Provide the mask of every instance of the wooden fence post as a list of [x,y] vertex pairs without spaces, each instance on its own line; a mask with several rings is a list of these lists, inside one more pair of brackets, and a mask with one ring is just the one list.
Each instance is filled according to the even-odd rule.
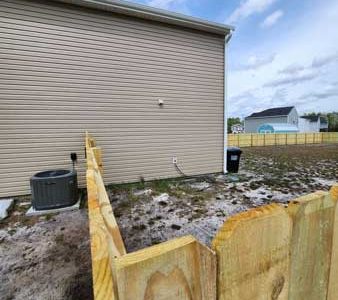
[[217,233],[212,243],[212,248],[216,251],[218,264],[217,291],[219,300],[259,300],[263,299],[284,300],[288,300],[289,270],[289,253],[292,225],[291,220],[284,208],[276,204],[266,206],[236,215],[227,220],[222,227]]
[[293,229],[291,247],[291,258],[290,289],[289,300],[298,300],[302,299],[311,300],[327,299],[328,285],[332,247],[335,203],[327,192],[317,192],[315,193],[298,198],[289,205],[288,210],[293,220]]
[[332,248],[331,265],[329,281],[328,295],[327,300],[334,300],[338,299],[338,204],[337,206],[338,198],[338,184],[336,184],[331,188],[330,193],[332,198],[336,205],[335,210],[334,230],[333,235]]
[[266,135],[264,132],[263,141],[263,145],[266,146]]

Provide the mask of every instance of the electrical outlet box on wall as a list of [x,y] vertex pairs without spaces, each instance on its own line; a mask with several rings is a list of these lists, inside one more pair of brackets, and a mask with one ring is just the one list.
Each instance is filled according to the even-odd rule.
[[173,156],[172,160],[173,164],[177,164],[177,160],[178,161],[176,156]]

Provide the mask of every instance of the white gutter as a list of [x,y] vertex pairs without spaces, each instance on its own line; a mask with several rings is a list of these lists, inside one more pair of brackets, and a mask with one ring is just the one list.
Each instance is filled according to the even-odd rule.
[[227,101],[228,99],[228,65],[227,60],[228,48],[228,44],[232,36],[231,32],[225,36],[224,43],[224,139],[223,144],[224,142],[223,159],[223,173],[226,174],[227,172],[227,150],[228,136],[227,129],[228,109]]

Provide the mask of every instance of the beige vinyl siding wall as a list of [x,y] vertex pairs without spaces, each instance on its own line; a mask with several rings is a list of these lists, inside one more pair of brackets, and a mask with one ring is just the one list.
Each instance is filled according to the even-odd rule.
[[[172,157],[176,156],[183,171],[188,174],[202,174],[222,171],[223,157],[223,94],[224,38],[217,35],[134,18],[47,1],[0,1],[0,196],[18,195],[30,193],[29,178],[36,172],[49,169],[70,167],[69,152],[78,152],[80,184],[84,183],[84,132],[88,129],[103,149],[104,177],[105,183],[138,181],[141,175],[146,179],[150,179],[179,176],[172,163]],[[164,99],[164,106],[159,108],[158,98]]]

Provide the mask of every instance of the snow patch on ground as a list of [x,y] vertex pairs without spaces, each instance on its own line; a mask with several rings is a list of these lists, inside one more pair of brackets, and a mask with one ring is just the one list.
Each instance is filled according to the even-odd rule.
[[[330,186],[338,180],[338,146],[301,145],[284,147],[267,147],[243,148],[239,174],[218,174],[178,180],[154,182],[123,186],[111,186],[108,192],[126,246],[129,252],[187,234],[191,234],[206,245],[210,245],[212,238],[227,219],[237,213],[270,203],[280,203],[286,206],[291,199],[318,190],[329,190]],[[29,300],[56,299],[68,300],[75,299],[92,299],[91,259],[90,253],[87,209],[44,216],[26,217],[25,213],[30,205],[30,197],[16,198],[12,213],[0,223],[0,294],[2,299]]]
[[5,219],[8,215],[9,211],[13,205],[14,201],[14,199],[1,199],[0,202],[0,220],[1,220]]

